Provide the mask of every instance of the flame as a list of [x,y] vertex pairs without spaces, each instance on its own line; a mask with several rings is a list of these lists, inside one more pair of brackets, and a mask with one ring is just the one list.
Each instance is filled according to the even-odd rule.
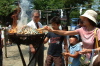
[[[8,30],[8,33],[17,33],[17,34],[31,34],[31,32],[36,30],[36,32],[38,32],[38,33],[36,33],[36,34],[42,34],[48,31],[45,31],[44,28],[35,29],[34,30],[33,29],[32,30],[29,27],[28,30],[26,30],[27,28],[25,28],[25,26],[23,26],[23,28],[21,28],[21,32],[18,32],[17,27],[16,28],[12,28],[12,29]],[[32,33],[32,34],[35,34],[35,32]],[[27,31],[27,33],[25,31]],[[26,27],[28,27],[26,26]],[[25,28],[25,29],[24,28]],[[24,30],[23,29],[24,29]]]
[[14,23],[16,22],[13,22],[12,27],[9,31],[8,29],[8,33],[17,33],[17,26],[16,28],[17,24]]
[[17,33],[17,28],[13,28],[9,30],[8,29],[8,33]]
[[18,4],[18,6],[14,11],[11,17],[13,20],[12,24],[12,28],[7,32],[9,33],[17,33],[17,24],[18,16],[21,10],[19,6]]

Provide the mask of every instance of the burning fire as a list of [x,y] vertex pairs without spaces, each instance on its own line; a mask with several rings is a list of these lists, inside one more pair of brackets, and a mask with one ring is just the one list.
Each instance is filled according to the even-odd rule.
[[21,30],[16,33],[21,34],[39,34],[43,33],[42,30],[40,30],[34,29],[28,26],[24,26]]
[[[26,25],[27,22],[27,17],[26,15],[25,12],[22,11],[25,11],[25,10],[23,10],[23,8],[21,8],[22,5],[24,5],[23,3],[22,5],[19,6],[19,4],[17,10],[14,12],[14,14],[11,16],[13,18],[12,28],[10,30],[8,30],[8,33],[16,33],[16,34],[42,34],[42,33],[45,33],[45,32],[43,28],[39,28],[39,29],[34,29],[28,26],[23,26]],[[20,11],[24,13],[21,13],[21,19],[20,20],[18,20],[18,15],[19,15]],[[17,23],[17,20],[20,21]],[[22,9],[20,10],[20,8]],[[23,1],[24,2],[24,0]],[[26,2],[26,1],[25,2]],[[26,8],[26,7],[25,7]],[[25,20],[26,19],[26,20]],[[23,21],[24,20],[24,21]],[[22,23],[23,22],[23,23]]]
[[8,33],[12,33],[23,34],[34,34],[32,35],[37,34],[41,34],[45,32],[43,29],[45,28],[34,29],[28,26],[24,26],[21,28],[22,29],[18,31],[17,28],[13,28],[8,31]]
[[17,33],[17,28],[13,28],[9,30],[8,29],[8,33]]

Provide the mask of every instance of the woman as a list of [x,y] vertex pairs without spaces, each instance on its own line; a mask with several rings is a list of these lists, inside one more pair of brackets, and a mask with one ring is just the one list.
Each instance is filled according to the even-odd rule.
[[84,49],[78,53],[82,54],[91,53],[92,53],[93,49],[96,54],[99,50],[100,52],[100,46],[99,48],[91,49]]
[[[80,18],[83,22],[83,27],[80,28],[73,31],[68,31],[58,30],[54,30],[47,26],[45,27],[44,28],[51,32],[53,32],[57,34],[64,35],[75,35],[79,34],[81,37],[83,44],[83,48],[87,49],[91,49],[95,48],[94,45],[94,31],[96,28],[97,20],[96,22],[97,14],[94,10],[87,10],[84,14],[80,16]],[[98,29],[97,32],[98,40],[100,45],[100,29]],[[88,59],[90,56],[90,54],[88,54]]]

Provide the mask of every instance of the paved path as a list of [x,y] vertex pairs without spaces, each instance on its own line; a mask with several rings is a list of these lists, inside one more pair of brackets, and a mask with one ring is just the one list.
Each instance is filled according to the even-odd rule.
[[[23,66],[20,56],[18,48],[16,44],[11,45],[13,46],[8,46],[7,49],[7,57],[9,58],[5,58],[5,49],[3,47],[3,66]],[[25,45],[22,45],[20,46],[23,53],[26,64],[28,65],[29,61],[29,47]],[[44,61],[45,59],[47,54],[47,50],[48,44],[45,44],[44,47]]]

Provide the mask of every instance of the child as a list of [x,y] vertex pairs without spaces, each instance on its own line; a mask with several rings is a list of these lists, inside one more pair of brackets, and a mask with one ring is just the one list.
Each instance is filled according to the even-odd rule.
[[[45,62],[45,66],[52,66],[53,61],[55,65],[56,66],[64,66],[63,63],[62,56],[61,52],[62,54],[62,43],[64,39],[64,44],[66,49],[67,47],[67,41],[65,37],[65,36],[60,35],[50,32],[47,34],[47,36],[44,41],[44,43],[48,42],[49,38],[50,40],[50,42],[48,50],[47,57]],[[56,30],[59,30],[59,27],[61,22],[59,17],[56,16],[54,17],[50,20],[52,28]]]
[[79,58],[80,60],[81,55],[79,55],[79,51],[81,51],[82,47],[81,46],[78,42],[78,38],[75,36],[70,36],[69,41],[70,45],[69,48],[69,52],[64,53],[64,54],[67,58],[69,55],[68,66],[79,66],[80,64]]

